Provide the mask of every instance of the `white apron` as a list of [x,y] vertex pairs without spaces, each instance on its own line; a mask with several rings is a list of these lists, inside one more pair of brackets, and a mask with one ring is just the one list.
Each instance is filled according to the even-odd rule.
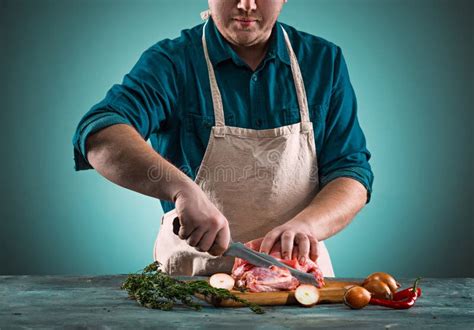
[[[318,171],[313,126],[310,120],[305,90],[299,66],[286,32],[281,26],[291,61],[291,65],[300,111],[301,122],[272,129],[256,130],[225,125],[223,103],[214,72],[208,53],[205,35],[205,24],[203,28],[202,44],[207,65],[213,102],[215,121],[205,153],[195,181],[227,219],[229,223],[231,236],[234,241],[246,242],[264,236],[272,229],[290,220],[308,205],[319,191]],[[213,256],[205,252],[199,252],[173,233],[172,221],[177,215],[174,209],[163,215],[159,232],[154,247],[154,259],[160,262],[164,271],[171,275],[205,276],[220,272],[230,273],[234,262],[234,257]],[[334,277],[333,267],[325,245],[322,240],[318,245],[318,264],[325,277]]]

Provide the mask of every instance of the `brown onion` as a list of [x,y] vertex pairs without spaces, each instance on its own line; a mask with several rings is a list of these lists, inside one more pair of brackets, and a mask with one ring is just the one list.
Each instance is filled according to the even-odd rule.
[[353,309],[360,309],[364,307],[369,304],[371,297],[371,293],[366,289],[362,287],[358,286],[353,286],[346,291],[344,295],[344,304]]
[[377,272],[370,274],[365,280],[363,286],[367,282],[371,280],[376,280],[381,281],[387,284],[392,294],[396,292],[399,287],[400,289],[400,285],[390,274],[382,272]]
[[377,280],[372,280],[364,282],[363,287],[369,291],[371,293],[373,297],[381,299],[387,299],[392,300],[392,293],[389,286],[384,282]]

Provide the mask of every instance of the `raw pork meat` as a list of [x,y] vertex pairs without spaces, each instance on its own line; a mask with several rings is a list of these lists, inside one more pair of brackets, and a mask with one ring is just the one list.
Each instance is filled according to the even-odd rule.
[[[261,267],[257,267],[242,259],[236,257],[232,271],[232,276],[236,281],[236,287],[248,289],[251,292],[261,292],[276,291],[293,290],[297,288],[300,283],[295,277],[293,277],[288,269],[275,266],[271,266],[267,268]],[[281,259],[280,248],[279,244],[276,243],[270,254],[278,260],[290,266],[303,272],[313,274],[318,284],[318,288],[324,286],[324,278],[322,273],[316,263],[311,260],[307,260],[304,266],[297,261],[297,246],[294,247],[292,259],[288,260]],[[263,239],[261,238],[245,243],[246,246],[254,250],[258,251]]]

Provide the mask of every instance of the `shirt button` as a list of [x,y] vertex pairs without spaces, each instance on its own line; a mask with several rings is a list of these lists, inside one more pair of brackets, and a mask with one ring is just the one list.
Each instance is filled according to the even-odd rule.
[[256,74],[253,74],[252,76],[252,80],[255,81],[257,81],[258,78]]
[[262,120],[261,119],[257,119],[255,123],[257,127],[261,127],[262,123]]

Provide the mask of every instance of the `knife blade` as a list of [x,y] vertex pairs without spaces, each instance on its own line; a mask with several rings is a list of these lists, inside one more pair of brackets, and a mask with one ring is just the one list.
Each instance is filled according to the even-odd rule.
[[240,242],[231,242],[228,248],[223,255],[235,256],[245,260],[254,265],[260,267],[266,267],[275,266],[288,269],[290,271],[291,275],[298,279],[302,283],[312,284],[317,287],[318,284],[312,274],[302,272],[294,268],[283,263],[271,256],[267,254],[259,252],[249,248]]
[[[227,249],[223,254],[225,256],[232,256],[240,258],[254,265],[259,267],[263,267],[267,268],[273,265],[279,267],[288,269],[290,271],[291,275],[298,279],[301,283],[311,284],[318,287],[318,283],[312,274],[302,272],[281,262],[273,257],[267,254],[259,252],[249,248],[240,242],[234,242],[231,240],[229,245]],[[173,221],[173,232],[178,236],[180,225],[179,218],[175,217]]]

